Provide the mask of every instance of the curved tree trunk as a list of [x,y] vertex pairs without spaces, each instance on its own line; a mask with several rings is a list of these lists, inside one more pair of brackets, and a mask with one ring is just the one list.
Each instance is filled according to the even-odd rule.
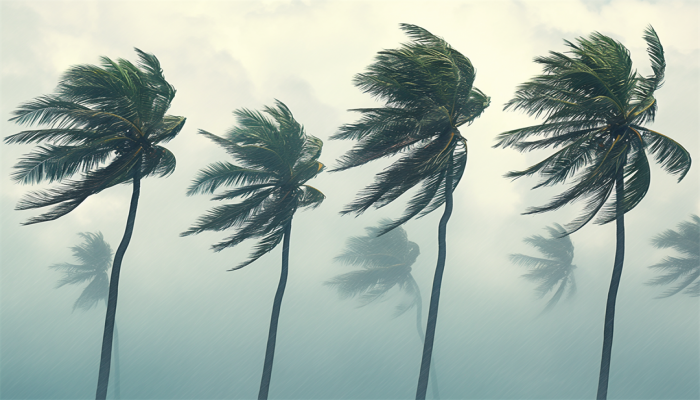
[[114,331],[118,289],[119,277],[122,261],[126,250],[129,244],[133,231],[138,200],[140,194],[141,162],[140,157],[134,168],[133,185],[133,189],[125,232],[118,248],[116,252],[111,274],[103,338],[96,396],[96,400],[102,400],[106,399],[109,380],[113,338]]
[[118,330],[115,322],[114,341],[115,373],[114,379],[115,377],[114,395],[117,400],[121,399],[121,394],[120,387],[121,381],[120,374],[119,345],[119,341]]
[[276,341],[278,322],[282,300],[286,285],[288,273],[289,251],[290,246],[291,220],[285,227],[283,243],[281,276],[274,300],[264,363],[263,370],[258,400],[267,400],[270,385]]
[[[425,336],[423,332],[422,319],[422,297],[419,289],[417,284],[413,278],[411,277],[412,282],[415,287],[417,296],[416,303],[416,325],[419,338],[422,345],[425,341]],[[438,380],[437,381],[436,368],[432,361],[430,366],[431,372],[429,381],[432,391],[434,399],[439,399]]]
[[604,329],[604,337],[601,364],[597,396],[597,400],[603,400],[607,399],[608,384],[613,337],[614,319],[616,298],[620,282],[623,265],[624,255],[624,243],[625,239],[624,224],[624,211],[623,207],[624,191],[624,179],[623,170],[621,169],[617,172],[616,183],[616,251],[613,272],[607,300]]
[[424,400],[426,396],[436,326],[441,284],[446,258],[446,230],[447,224],[453,209],[452,186],[452,168],[448,168],[445,180],[445,197],[446,199],[444,212],[439,224],[438,235],[438,257],[432,289],[422,359],[416,395],[416,400]]

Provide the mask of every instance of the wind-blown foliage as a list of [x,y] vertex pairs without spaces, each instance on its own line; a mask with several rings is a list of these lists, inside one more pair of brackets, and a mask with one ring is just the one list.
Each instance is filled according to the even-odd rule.
[[259,112],[243,109],[235,111],[239,126],[233,128],[223,138],[202,130],[198,132],[216,143],[235,159],[238,165],[227,162],[216,162],[201,170],[189,188],[187,194],[208,193],[212,194],[222,186],[237,185],[237,187],[214,196],[211,200],[238,200],[238,202],[215,207],[199,218],[191,228],[180,235],[184,236],[209,231],[222,231],[233,227],[237,232],[211,247],[216,252],[234,246],[247,239],[260,239],[249,258],[232,269],[245,267],[275,248],[282,240],[285,226],[289,223],[298,208],[318,207],[325,198],[322,192],[306,183],[324,169],[324,165],[318,161],[322,148],[322,140],[306,134],[304,128],[294,119],[290,110],[281,101],[276,101],[276,107],[265,107],[266,116]]
[[[22,124],[44,124],[49,128],[23,131],[5,138],[7,144],[35,144],[39,145],[15,165],[12,177],[17,183],[32,184],[45,181],[61,183],[58,187],[32,192],[19,201],[16,209],[21,210],[54,206],[50,211],[28,220],[25,224],[54,220],[72,211],[88,197],[112,186],[131,181],[135,169],[139,164],[141,176],[165,176],[173,172],[176,158],[170,151],[159,145],[173,139],[183,127],[186,118],[166,115],[176,90],[166,81],[156,56],[135,49],[140,59],[137,66],[123,59],[115,61],[103,56],[101,66],[87,65],[74,66],[64,73],[54,94],[41,96],[19,106],[10,120]],[[78,179],[69,179],[78,173]]]
[[359,214],[374,206],[378,208],[385,206],[420,183],[419,189],[410,201],[403,216],[382,228],[383,233],[395,228],[416,216],[424,216],[444,204],[446,175],[450,174],[453,180],[452,191],[456,187],[465,169],[467,158],[467,142],[457,129],[462,125],[472,123],[489,106],[490,98],[473,86],[475,70],[470,61],[442,39],[415,25],[401,24],[402,28],[412,40],[397,49],[381,51],[365,73],[356,74],[354,84],[362,90],[385,102],[385,106],[380,108],[364,108],[351,110],[361,114],[359,122],[343,125],[332,138],[358,140],[357,144],[339,160],[339,165],[332,171],[340,171],[359,166],[380,158],[400,155],[399,160],[376,176],[375,182],[366,188],[341,212]]
[[539,283],[536,289],[539,299],[543,297],[554,290],[553,296],[548,301],[544,311],[550,310],[562,297],[568,290],[568,296],[572,296],[576,291],[576,284],[573,270],[577,267],[572,264],[574,253],[574,246],[569,236],[563,236],[567,232],[558,223],[553,226],[546,228],[549,233],[549,238],[539,235],[534,235],[523,240],[526,243],[536,248],[544,257],[534,257],[521,254],[510,254],[510,260],[516,264],[529,268],[530,272],[522,276],[527,279]]
[[675,284],[675,286],[663,293],[660,297],[669,297],[682,291],[692,297],[700,297],[700,217],[692,215],[691,220],[680,223],[677,231],[669,229],[658,235],[652,240],[652,244],[657,248],[661,249],[670,248],[674,249],[685,257],[667,257],[657,264],[650,266],[663,274],[651,280],[648,284],[653,285],[668,285]]
[[616,221],[616,252],[605,315],[603,348],[597,398],[606,399],[607,395],[616,299],[624,261],[624,215],[641,201],[649,189],[651,177],[647,151],[669,173],[678,175],[679,181],[685,177],[691,165],[691,156],[681,145],[670,138],[644,126],[655,119],[657,104],[654,93],[663,83],[665,68],[663,48],[654,29],[649,25],[644,34],[653,73],[646,77],[633,70],[629,52],[620,42],[596,32],[585,38],[578,38],[575,43],[565,41],[570,53],[550,52],[549,56],[536,58],[535,62],[542,65],[544,73],[519,86],[514,98],[505,104],[505,109],[522,110],[535,117],[544,116],[544,122],[538,125],[512,130],[499,135],[496,147],[513,147],[522,152],[550,147],[557,150],[542,161],[522,171],[509,172],[506,177],[516,178],[537,174],[544,178],[534,188],[570,182],[570,186],[545,205],[528,209],[525,214],[541,213],[558,209],[577,200],[585,201],[583,213],[566,226],[566,234],[573,233],[598,216],[595,222],[601,224]]
[[691,165],[691,155],[679,144],[665,135],[645,127],[644,123],[653,122],[658,106],[653,94],[661,86],[664,78],[665,64],[663,48],[653,27],[647,27],[644,37],[647,43],[653,74],[645,77],[633,70],[629,52],[620,42],[596,32],[588,38],[579,38],[576,43],[565,41],[570,50],[569,54],[550,52],[549,56],[535,58],[535,62],[542,65],[544,73],[519,86],[514,98],[507,102],[504,109],[524,110],[528,115],[545,118],[542,124],[513,130],[500,134],[495,147],[513,147],[521,152],[552,147],[558,151],[523,171],[509,172],[506,177],[516,178],[538,174],[544,178],[535,188],[573,181],[573,185],[546,205],[529,208],[524,214],[539,213],[554,210],[578,200],[586,200],[583,213],[567,226],[568,233],[575,232],[599,214],[596,222],[602,224],[616,220],[616,198],[611,196],[618,172],[624,174],[624,198],[620,199],[624,214],[634,208],[647,193],[650,183],[650,171],[647,152],[668,172],[679,176],[679,181],[684,178]]
[[63,278],[57,283],[57,288],[67,285],[79,284],[90,281],[74,304],[73,310],[78,309],[88,310],[95,306],[101,301],[107,302],[109,282],[108,270],[111,268],[113,252],[109,244],[105,242],[101,232],[95,233],[78,233],[84,239],[83,243],[71,248],[74,257],[78,262],[77,264],[65,263],[54,264],[49,267],[63,272]]

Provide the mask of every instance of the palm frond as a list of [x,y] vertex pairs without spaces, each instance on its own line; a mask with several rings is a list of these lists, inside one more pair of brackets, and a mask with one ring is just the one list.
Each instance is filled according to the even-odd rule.
[[[105,57],[101,57],[101,65],[75,65],[63,73],[54,94],[41,96],[20,105],[13,113],[11,120],[20,124],[45,124],[48,128],[22,131],[5,139],[6,143],[41,143],[41,145],[22,158],[15,167],[13,178],[20,183],[61,182],[60,186],[48,190],[33,193],[20,200],[18,209],[37,208],[54,205],[54,209],[26,222],[35,223],[56,219],[72,211],[88,197],[116,184],[129,182],[134,165],[138,162],[142,168],[142,176],[167,176],[175,169],[175,155],[156,144],[171,140],[181,131],[186,118],[165,115],[176,91],[165,79],[156,56],[135,49],[141,61],[138,67],[123,59],[115,61]],[[77,179],[73,178],[77,174],[82,175]]]
[[[375,182],[360,192],[355,200],[343,209],[342,214],[352,213],[359,214],[372,207],[380,208],[392,202],[415,186],[422,183],[422,187],[409,202],[409,208],[405,214],[387,227],[386,232],[417,216],[435,209],[444,203],[444,179],[449,168],[457,182],[462,175],[466,159],[466,142],[458,131],[459,126],[473,122],[490,105],[490,98],[473,86],[475,70],[471,62],[442,39],[415,25],[401,24],[402,28],[412,40],[397,49],[380,51],[365,73],[356,74],[353,83],[361,90],[385,102],[385,107],[352,110],[362,113],[357,123],[343,125],[332,138],[358,140],[357,144],[339,159],[339,165],[331,171],[341,171],[385,157],[401,155],[397,162],[376,176]],[[459,143],[464,143],[464,154],[459,154]]]
[[285,228],[291,221],[294,214],[299,207],[317,208],[326,197],[322,192],[305,183],[323,171],[324,165],[317,160],[321,153],[323,141],[306,133],[302,125],[296,121],[288,107],[277,99],[274,107],[265,107],[263,112],[246,109],[233,111],[238,123],[223,138],[200,129],[199,133],[209,138],[235,158],[236,164],[225,162],[216,162],[201,170],[189,187],[187,194],[212,193],[224,186],[239,186],[213,196],[213,200],[238,200],[238,202],[215,207],[199,218],[191,228],[180,235],[184,236],[209,231],[220,231],[235,227],[236,232],[212,246],[212,250],[219,251],[236,245],[248,239],[259,239],[249,258],[230,270],[240,269],[254,262],[274,249],[283,240]]

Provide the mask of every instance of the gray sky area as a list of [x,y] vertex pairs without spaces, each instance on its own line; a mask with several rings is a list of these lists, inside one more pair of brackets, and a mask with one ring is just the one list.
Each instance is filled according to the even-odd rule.
[[[352,85],[352,75],[364,71],[378,52],[407,41],[398,24],[414,23],[443,38],[472,61],[477,70],[475,86],[491,97],[491,107],[471,125],[460,130],[470,143],[467,170],[455,193],[455,208],[448,226],[448,249],[434,352],[442,399],[594,399],[600,362],[605,302],[615,253],[615,226],[590,224],[573,235],[578,293],[542,314],[547,299],[537,299],[534,284],[520,277],[527,270],[508,261],[511,253],[537,254],[521,240],[544,231],[545,226],[572,221],[584,205],[579,203],[545,214],[522,216],[527,207],[541,205],[566,186],[530,190],[538,179],[505,180],[504,173],[525,168],[549,154],[547,149],[526,154],[491,147],[498,133],[539,122],[521,113],[501,111],[519,85],[542,71],[532,60],[551,51],[565,51],[564,42],[597,31],[619,40],[629,49],[636,68],[644,75],[652,73],[642,32],[653,24],[666,51],[666,83],[657,93],[659,109],[651,128],[676,139],[699,161],[700,3],[696,1],[468,1],[1,1],[0,124],[3,138],[23,128],[7,121],[18,104],[53,91],[62,72],[74,64],[97,64],[100,56],[136,60],[135,47],[156,55],[177,93],[169,114],[188,117],[183,131],[167,146],[177,157],[177,169],[168,179],[144,179],[134,234],[122,268],[117,318],[120,344],[122,398],[149,399],[256,398],[259,385],[272,302],[279,277],[281,247],[240,271],[226,272],[249,254],[250,242],[215,254],[208,247],[227,235],[211,232],[183,238],[178,235],[214,204],[206,195],[186,197],[186,188],[201,167],[231,158],[196,131],[200,128],[219,135],[235,124],[233,109],[259,109],[280,99],[311,134],[325,141],[321,161],[330,167],[353,143],[328,139],[342,124],[354,122],[357,115],[346,110],[379,104]],[[343,299],[323,282],[351,269],[334,262],[349,237],[361,235],[382,218],[400,216],[407,198],[355,218],[337,213],[392,160],[385,160],[341,173],[324,172],[311,183],[328,196],[320,208],[297,213],[292,230],[289,282],[282,307],[270,398],[291,399],[405,399],[414,397],[422,352],[411,313],[392,318],[402,294],[396,290],[382,302],[359,308],[356,299]],[[81,242],[78,233],[101,231],[115,250],[123,233],[131,188],[125,185],[103,191],[60,220],[28,226],[19,225],[42,210],[14,211],[19,198],[35,188],[16,184],[10,179],[13,164],[32,147],[2,144],[0,163],[0,396],[4,399],[81,399],[94,397],[105,307],[70,312],[83,287],[55,287],[61,275],[47,266],[72,260],[71,247]],[[700,212],[700,167],[695,164],[681,183],[653,164],[651,188],[642,202],[626,216],[627,252],[618,299],[610,381],[610,399],[697,399],[700,395],[700,308],[698,299],[684,295],[656,299],[666,289],[645,284],[658,274],[648,267],[674,251],[653,248],[651,238]],[[410,239],[421,247],[412,272],[422,291],[426,315],[437,252],[438,211],[404,225]]]

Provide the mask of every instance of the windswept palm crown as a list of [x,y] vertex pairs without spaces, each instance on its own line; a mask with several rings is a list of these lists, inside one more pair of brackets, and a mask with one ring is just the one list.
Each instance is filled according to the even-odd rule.
[[237,165],[226,162],[217,162],[200,171],[189,188],[188,195],[200,193],[214,193],[220,186],[235,185],[241,186],[215,195],[212,200],[240,200],[235,203],[215,207],[199,218],[193,227],[181,234],[184,236],[209,231],[220,231],[230,228],[237,228],[237,232],[223,241],[212,246],[213,250],[218,251],[234,246],[247,239],[261,238],[249,259],[232,269],[238,269],[248,265],[273,249],[283,238],[285,225],[289,223],[298,208],[319,206],[325,197],[319,190],[305,183],[323,170],[324,165],[318,161],[322,148],[322,140],[306,134],[304,128],[294,119],[290,110],[281,101],[276,101],[276,107],[265,107],[266,116],[259,112],[243,109],[235,111],[239,126],[233,128],[223,138],[202,130],[198,132],[211,139],[237,160]]
[[340,159],[335,171],[356,167],[377,159],[402,153],[401,158],[377,176],[374,183],[365,188],[342,212],[359,214],[374,206],[378,208],[385,206],[421,182],[421,189],[411,199],[403,216],[383,227],[382,233],[394,229],[415,216],[424,216],[445,203],[445,183],[448,170],[453,179],[452,190],[456,187],[465,169],[467,158],[467,142],[457,128],[472,122],[489,106],[490,98],[473,86],[475,70],[470,61],[442,39],[415,25],[401,24],[402,28],[412,40],[397,49],[380,51],[366,73],[355,75],[354,84],[362,90],[386,102],[385,107],[354,109],[362,115],[358,122],[342,126],[332,139],[347,139],[358,140],[358,144]]
[[[159,144],[174,139],[185,123],[185,117],[165,115],[175,95],[175,89],[166,81],[156,56],[135,49],[139,57],[138,66],[122,58],[115,61],[103,56],[101,66],[87,65],[74,66],[64,73],[54,94],[41,96],[20,106],[10,120],[22,124],[46,124],[48,128],[23,131],[5,138],[5,143],[42,144],[16,163],[12,177],[16,182],[27,184],[59,181],[61,185],[52,189],[36,191],[25,196],[17,205],[18,210],[54,206],[50,211],[28,220],[25,224],[54,220],[72,211],[88,197],[114,185],[131,181],[138,165],[142,176],[155,175],[164,176],[172,173],[175,167],[175,156]],[[77,174],[82,174],[76,179],[67,179]]]
[[679,224],[677,231],[667,230],[657,236],[651,241],[656,248],[672,248],[686,257],[667,257],[660,262],[650,267],[664,272],[664,274],[655,278],[648,283],[652,285],[667,285],[676,283],[675,287],[667,291],[659,297],[668,297],[683,291],[692,297],[700,297],[700,217],[692,215],[691,220]]
[[71,248],[74,257],[78,262],[77,264],[65,263],[54,264],[49,267],[63,271],[63,278],[59,281],[57,288],[66,285],[78,284],[90,281],[74,304],[73,309],[82,309],[87,310],[95,306],[101,301],[107,302],[109,283],[108,271],[111,267],[113,253],[109,244],[105,242],[102,233],[79,233],[85,242]]
[[[326,284],[336,287],[343,298],[360,296],[362,306],[370,303],[381,298],[390,290],[396,286],[409,295],[411,301],[400,304],[397,308],[397,315],[403,314],[414,306],[420,297],[419,289],[411,273],[411,267],[420,253],[419,247],[416,243],[409,241],[405,230],[399,227],[379,237],[380,227],[368,227],[366,236],[350,238],[343,253],[334,259],[343,264],[363,268],[361,269],[340,275],[326,282]],[[391,220],[382,220],[379,226],[389,224]]]
[[540,283],[536,289],[540,299],[559,286],[552,297],[547,303],[545,310],[551,309],[561,298],[568,288],[569,296],[573,295],[576,290],[576,285],[573,270],[577,267],[572,264],[574,253],[574,247],[569,235],[561,237],[567,233],[560,224],[554,224],[554,226],[546,228],[550,237],[546,238],[541,235],[534,235],[523,240],[524,242],[533,246],[542,254],[544,258],[528,256],[521,254],[510,254],[511,261],[530,269],[529,273],[522,276],[526,279]]
[[[609,201],[618,173],[624,174],[624,197],[621,201],[623,214],[635,207],[647,193],[650,183],[650,170],[646,152],[650,152],[667,172],[679,175],[679,182],[687,174],[691,163],[690,154],[678,143],[666,136],[643,125],[653,121],[658,107],[653,93],[662,85],[665,68],[663,48],[655,31],[651,26],[644,30],[653,73],[645,77],[633,70],[629,51],[619,42],[597,32],[586,38],[578,38],[576,44],[565,40],[569,53],[550,52],[549,56],[536,58],[535,62],[542,65],[544,74],[537,76],[519,87],[514,98],[505,104],[505,109],[522,110],[532,116],[542,116],[546,119],[542,124],[513,130],[499,135],[496,147],[513,147],[522,152],[551,147],[558,150],[551,156],[523,171],[508,173],[507,177],[516,178],[538,174],[544,178],[535,188],[564,182],[573,177],[573,185],[546,205],[530,208],[525,214],[539,213],[557,209],[576,200],[585,199],[586,203],[583,213],[566,227],[569,234],[579,229],[601,212],[596,222],[602,224],[613,221],[616,217],[615,200]],[[540,136],[544,138],[528,140]]]

